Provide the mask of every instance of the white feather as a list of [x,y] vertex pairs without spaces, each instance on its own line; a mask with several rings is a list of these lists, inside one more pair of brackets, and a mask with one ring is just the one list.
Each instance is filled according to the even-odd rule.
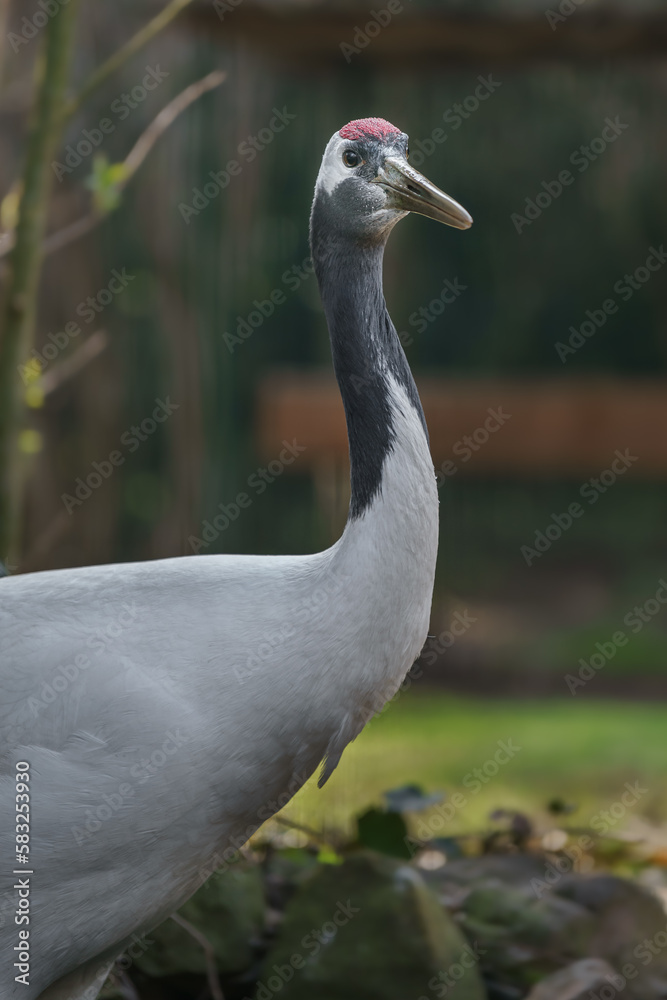
[[342,139],[336,132],[326,146],[317,180],[316,188],[324,190],[329,196],[339,183],[353,175],[354,170],[343,163],[342,156],[343,150],[350,145],[349,141]]

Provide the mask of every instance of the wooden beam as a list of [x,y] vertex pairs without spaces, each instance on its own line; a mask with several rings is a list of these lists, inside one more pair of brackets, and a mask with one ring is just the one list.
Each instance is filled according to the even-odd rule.
[[[667,52],[667,11],[632,12],[609,9],[596,13],[580,8],[553,28],[543,13],[533,16],[467,15],[405,9],[391,19],[362,49],[360,39],[372,17],[370,11],[272,5],[261,7],[248,0],[218,0],[222,20],[212,2],[192,6],[187,18],[209,34],[217,34],[223,43],[242,43],[260,51],[265,58],[299,68],[330,70],[335,67],[373,65],[395,70],[407,68],[449,68],[457,63],[481,65],[488,70],[502,63],[520,64],[544,60],[580,61],[587,62],[621,58],[664,57]],[[345,60],[340,44],[354,45],[356,34],[358,51]]]
[[[594,476],[610,466],[617,450],[637,457],[632,463],[632,478],[646,479],[667,477],[667,380],[574,379],[528,380],[426,378],[417,379],[430,433],[432,453],[436,467],[446,471],[443,463],[452,462],[458,474],[538,478]],[[342,404],[333,376],[319,373],[279,373],[266,378],[259,386],[257,401],[257,445],[264,460],[271,460],[281,451],[283,440],[295,440],[306,449],[299,458],[298,469],[318,467],[323,460],[339,463],[347,460],[347,440]]]

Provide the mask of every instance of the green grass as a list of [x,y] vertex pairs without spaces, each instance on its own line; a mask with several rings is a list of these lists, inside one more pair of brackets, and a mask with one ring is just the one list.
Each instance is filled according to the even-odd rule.
[[[351,818],[372,804],[381,804],[383,790],[409,783],[419,783],[428,791],[462,792],[466,801],[439,834],[458,833],[482,829],[494,808],[519,809],[534,817],[544,815],[545,804],[556,795],[580,806],[568,822],[585,827],[598,810],[608,808],[620,799],[626,782],[640,781],[647,790],[632,811],[653,820],[667,820],[667,712],[661,704],[565,699],[519,701],[478,700],[429,691],[402,693],[381,715],[372,720],[355,743],[348,747],[336,772],[321,791],[312,778],[284,811],[284,815],[319,829],[337,827],[350,828]],[[471,772],[493,759],[499,741],[510,741],[520,749],[476,790]]]

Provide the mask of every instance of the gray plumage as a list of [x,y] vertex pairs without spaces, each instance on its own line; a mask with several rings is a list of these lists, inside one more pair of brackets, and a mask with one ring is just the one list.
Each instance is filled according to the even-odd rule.
[[[395,691],[420,651],[427,632],[437,549],[437,490],[418,396],[381,293],[381,257],[390,226],[405,213],[377,179],[386,155],[402,156],[407,138],[397,130],[379,137],[361,132],[358,140],[332,139],[325,153],[313,210],[313,251],[348,421],[353,485],[350,517],[341,539],[326,552],[296,557],[203,556],[39,573],[0,580],[0,998],[94,999],[115,957],[184,903],[210,872],[294,794],[322,761],[324,781],[334,769],[345,746]],[[30,921],[30,985],[16,981],[14,946],[18,943],[14,865],[15,764],[30,763]],[[338,181],[341,142],[363,154],[373,177],[347,168]]]

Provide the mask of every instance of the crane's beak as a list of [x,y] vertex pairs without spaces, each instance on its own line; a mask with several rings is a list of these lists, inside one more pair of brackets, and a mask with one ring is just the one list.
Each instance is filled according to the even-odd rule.
[[473,221],[468,212],[457,202],[438,188],[402,158],[387,156],[374,182],[382,186],[387,193],[389,199],[388,206],[404,211],[414,212],[462,230],[470,228]]

